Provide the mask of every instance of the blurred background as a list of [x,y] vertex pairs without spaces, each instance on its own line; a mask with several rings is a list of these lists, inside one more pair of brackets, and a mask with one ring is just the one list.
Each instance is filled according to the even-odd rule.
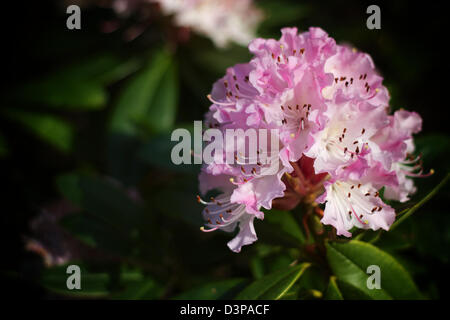
[[[129,7],[114,7],[111,1],[10,1],[2,6],[1,28],[3,49],[0,124],[0,172],[2,184],[1,279],[11,297],[148,299],[197,298],[213,299],[231,297],[250,281],[288,264],[298,255],[298,244],[306,237],[288,212],[267,215],[265,222],[255,222],[259,241],[236,255],[225,246],[231,234],[200,232],[202,207],[196,202],[198,166],[174,166],[170,160],[170,133],[175,128],[190,128],[195,120],[202,120],[210,104],[206,97],[215,80],[223,76],[227,67],[248,61],[250,56],[246,47],[232,42],[223,48],[192,28],[175,25],[173,15],[163,14],[158,5],[128,0]],[[420,113],[423,119],[423,130],[416,138],[417,150],[423,154],[424,168],[436,170],[430,178],[416,180],[418,191],[406,208],[422,199],[449,171],[450,148],[447,115],[448,71],[445,42],[448,37],[443,8],[433,1],[418,5],[404,0],[381,3],[381,30],[368,30],[366,8],[373,2],[357,1],[264,1],[253,3],[264,14],[256,31],[258,36],[279,38],[281,27],[295,26],[303,31],[312,26],[322,27],[339,43],[349,43],[371,55],[390,92],[392,110],[403,108]],[[398,259],[410,272],[425,296],[434,299],[448,296],[443,285],[449,281],[450,238],[449,187],[442,190],[394,232],[384,234],[377,245]],[[316,299],[325,285],[313,272],[299,283],[299,298]],[[67,264],[79,264],[83,271],[83,291],[73,292],[65,290]],[[81,30],[68,30],[66,8],[72,3],[81,5]]]

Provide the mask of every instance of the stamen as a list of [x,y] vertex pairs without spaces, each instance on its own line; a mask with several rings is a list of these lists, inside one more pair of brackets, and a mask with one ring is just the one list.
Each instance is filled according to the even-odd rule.
[[198,194],[197,196],[197,199],[198,203],[205,204],[203,205],[207,205],[209,204],[202,199],[201,198]]
[[[213,103],[218,105],[222,105],[226,106],[229,105],[233,105],[236,103],[232,102],[219,102],[213,99],[210,93],[209,95],[208,93],[207,98]],[[232,96],[231,92],[230,91],[230,96]]]
[[218,227],[215,227],[210,229],[206,229],[202,226],[201,228],[200,226],[200,230],[203,232],[210,232],[214,231],[218,229]]

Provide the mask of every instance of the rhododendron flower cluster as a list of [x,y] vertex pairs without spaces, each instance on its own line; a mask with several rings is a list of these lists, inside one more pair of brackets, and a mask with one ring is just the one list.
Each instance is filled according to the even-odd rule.
[[325,204],[321,223],[335,227],[337,234],[350,237],[352,228],[388,230],[395,219],[395,210],[381,199],[380,192],[383,187],[384,198],[405,202],[415,190],[411,177],[423,176],[419,159],[412,156],[414,150],[413,135],[421,130],[421,118],[417,113],[401,110],[389,115],[389,94],[370,56],[349,46],[339,45],[320,28],[310,28],[308,32],[298,33],[297,28],[284,28],[280,40],[257,38],[250,43],[249,49],[253,56],[250,62],[228,68],[225,76],[214,84],[210,98],[212,104],[205,118],[209,126],[222,130],[233,128],[278,129],[279,149],[266,151],[269,161],[248,166],[237,156],[234,164],[214,163],[203,166],[200,176],[200,190],[202,195],[211,190],[220,190],[220,195],[207,201],[199,196],[198,200],[205,205],[203,216],[206,222],[202,230],[206,232],[220,229],[230,232],[239,227],[238,235],[227,244],[232,251],[239,252],[242,246],[253,243],[257,238],[253,223],[255,218],[264,219],[263,208],[271,210],[273,203],[281,202],[296,192],[299,201],[313,195],[314,204]]

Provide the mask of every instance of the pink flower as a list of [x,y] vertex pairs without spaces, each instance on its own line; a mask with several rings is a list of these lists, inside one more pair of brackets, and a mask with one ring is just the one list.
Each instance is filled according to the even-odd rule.
[[377,230],[381,228],[387,231],[395,219],[395,213],[394,209],[384,203],[379,196],[379,189],[385,185],[396,185],[397,181],[394,173],[386,172],[379,163],[374,166],[367,167],[363,174],[359,175],[350,174],[346,171],[324,183],[326,192],[316,200],[320,203],[326,203],[323,217],[321,222],[335,227],[338,235],[351,236],[349,230],[355,227],[365,229]]
[[327,202],[321,222],[335,227],[338,235],[351,236],[349,230],[355,227],[359,228],[376,230],[380,228],[388,230],[390,225],[395,221],[395,214],[394,209],[384,203],[379,197],[378,191],[370,182],[362,183],[361,180],[347,180],[345,181],[337,180],[335,181],[329,181],[325,183],[326,192],[318,199],[319,203]]
[[417,113],[400,110],[395,112],[393,116],[389,116],[389,125],[380,130],[377,135],[372,138],[379,148],[372,156],[378,160],[389,170],[394,171],[397,177],[398,184],[393,186],[386,186],[384,194],[385,198],[405,202],[409,200],[409,195],[416,191],[413,181],[410,177],[426,177],[433,173],[432,169],[428,174],[423,174],[419,156],[415,158],[411,155],[414,151],[413,134],[417,133],[421,130],[422,124],[422,119]]
[[[236,252],[240,251],[242,246],[256,241],[256,234],[253,227],[253,218],[264,219],[264,214],[260,208],[272,209],[272,199],[284,196],[285,185],[280,179],[288,169],[282,165],[277,152],[272,154],[271,145],[268,143],[267,154],[258,154],[258,160],[266,156],[265,161],[253,163],[236,149],[231,149],[235,162],[230,164],[225,162],[226,152],[222,152],[221,159],[215,158],[216,162],[204,166],[199,177],[200,183],[200,190],[203,195],[212,190],[218,190],[222,193],[206,202],[198,196],[198,201],[205,205],[203,216],[207,223],[202,230],[207,232],[219,229],[228,232],[232,231],[239,225],[240,232],[229,244],[230,249]],[[238,146],[245,142],[245,136],[237,136],[235,141]],[[222,124],[222,129],[229,129],[231,124]],[[222,148],[227,151],[226,143]]]
[[[365,229],[388,229],[395,219],[395,211],[379,197],[380,188],[385,187],[386,198],[406,201],[415,188],[410,177],[422,175],[416,159],[408,159],[414,150],[412,135],[421,130],[421,119],[417,114],[399,110],[392,116],[387,113],[389,96],[370,56],[348,47],[339,45],[322,30],[316,27],[298,35],[296,28],[284,28],[280,39],[254,39],[248,47],[254,55],[250,62],[228,68],[225,76],[214,84],[210,99],[213,104],[206,116],[206,124],[223,132],[227,129],[277,129],[278,149],[268,148],[269,162],[255,166],[246,164],[232,145],[225,144],[223,149],[235,154],[236,163],[226,164],[221,161],[205,165],[200,178],[202,192],[219,187],[214,183],[225,182],[219,189],[224,193],[210,202],[200,201],[205,204],[204,217],[209,231],[219,229],[231,232],[238,224],[241,232],[228,244],[233,251],[240,252],[241,246],[257,241],[253,224],[254,218],[264,218],[261,208],[270,209],[274,200],[282,206],[289,207],[317,195],[323,183],[325,191],[316,201],[325,205],[322,223],[334,226],[338,235],[351,236],[350,230],[355,227]],[[237,144],[244,144],[246,137],[240,137]],[[308,176],[302,171],[310,167]]]
[[365,170],[364,160],[370,152],[370,138],[381,128],[388,124],[388,119],[384,109],[374,107],[364,100],[348,100],[341,95],[336,95],[333,100],[327,103],[328,108],[324,113],[326,121],[322,129],[313,134],[314,143],[311,147],[305,154],[310,157],[316,159],[315,164],[315,170],[318,172],[327,172],[335,176],[338,170],[344,169],[351,170]]
[[[220,229],[227,232],[232,232],[239,224],[240,232],[228,245],[233,252],[240,252],[242,246],[250,244],[257,240],[257,237],[254,229],[253,222],[255,215],[246,212],[246,205],[243,203],[231,201],[231,197],[235,188],[233,184],[229,181],[229,176],[222,175],[218,176],[213,176],[202,172],[199,177],[200,181],[200,190],[204,193],[211,189],[220,189],[223,193],[215,198],[211,197],[210,201],[205,201],[198,196],[198,201],[206,206],[205,207],[202,214],[206,222],[205,226],[209,229],[202,228],[202,231],[207,232],[213,231]],[[250,193],[247,199],[241,199],[245,201],[254,201]]]
[[209,201],[205,201],[198,195],[198,201],[206,206],[203,211],[203,217],[207,223],[205,225],[208,229],[202,228],[202,231],[209,232],[219,229],[227,232],[231,232],[239,225],[240,232],[228,245],[233,252],[240,252],[242,246],[252,243],[257,240],[256,234],[253,225],[253,218],[264,219],[264,213],[260,211],[261,207],[271,209],[273,198],[282,197],[286,187],[281,181],[281,177],[284,173],[286,169],[281,169],[277,174],[260,176],[256,171],[242,173],[236,176],[224,175],[226,174],[215,175],[209,174],[204,171],[199,175],[201,193],[204,194],[208,191],[215,189],[221,192],[218,197],[212,197]]
[[323,90],[323,95],[330,100],[338,92],[350,99],[362,100],[375,106],[380,107],[384,107],[388,106],[389,98],[389,94],[387,90],[382,84],[382,77],[376,72],[374,64],[371,58],[368,54],[359,52],[356,49],[345,46],[337,45],[337,54],[327,60],[325,67],[325,71],[333,74],[334,81],[332,85]]

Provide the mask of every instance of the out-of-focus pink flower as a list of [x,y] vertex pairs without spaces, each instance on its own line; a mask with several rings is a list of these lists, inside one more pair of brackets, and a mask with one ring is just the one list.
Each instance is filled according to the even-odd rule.
[[252,0],[148,0],[160,3],[164,13],[174,15],[175,23],[180,26],[192,28],[196,32],[208,37],[219,47],[224,47],[231,42],[235,42],[242,45],[247,45],[254,38],[256,30],[263,17],[262,13],[254,4]]

